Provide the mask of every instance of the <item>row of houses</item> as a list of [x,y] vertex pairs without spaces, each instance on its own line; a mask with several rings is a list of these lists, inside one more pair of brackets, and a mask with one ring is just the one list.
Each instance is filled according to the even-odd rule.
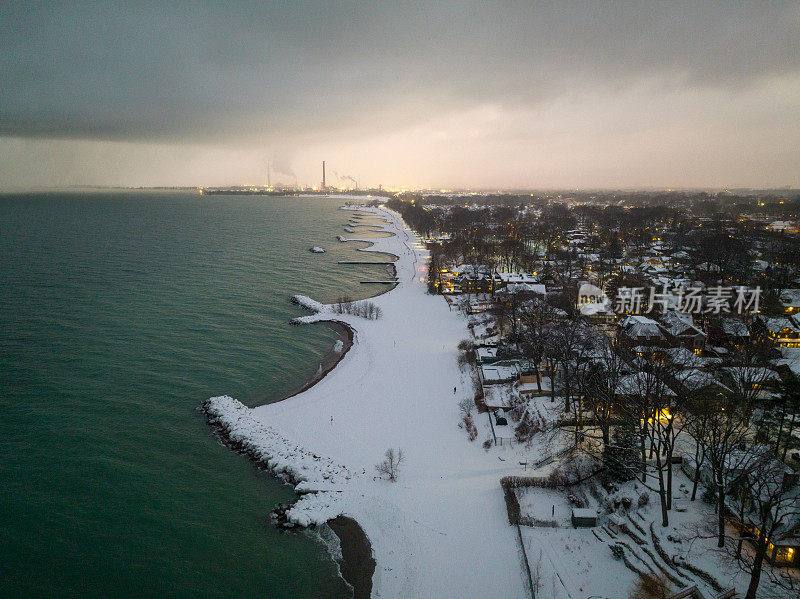
[[503,290],[511,292],[526,291],[543,295],[547,292],[545,286],[539,283],[539,278],[534,274],[523,272],[503,272],[481,265],[461,265],[453,267],[440,269],[440,292],[446,294],[456,294],[465,293],[472,294],[493,293]]

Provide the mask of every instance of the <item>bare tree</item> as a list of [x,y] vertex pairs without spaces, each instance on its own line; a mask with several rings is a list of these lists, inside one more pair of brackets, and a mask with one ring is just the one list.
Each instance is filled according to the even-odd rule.
[[583,380],[585,403],[591,414],[592,421],[600,431],[603,447],[609,446],[610,441],[612,424],[614,420],[614,414],[613,407],[620,380],[623,375],[625,367],[623,360],[613,345],[613,339],[602,337]]
[[459,424],[459,428],[464,428],[467,432],[470,441],[474,441],[478,435],[477,427],[475,426],[474,419],[472,414],[475,403],[473,399],[467,397],[460,400],[459,403],[459,408],[461,415],[461,420]]
[[384,455],[384,460],[376,465],[376,470],[382,475],[387,475],[390,481],[396,481],[400,467],[404,460],[404,455],[402,449],[398,449],[388,448]]
[[[794,377],[790,377],[778,384],[778,388],[780,393],[779,412],[780,416],[778,430],[776,434],[775,445],[775,451],[785,462],[791,442],[797,416],[800,411],[800,385]],[[783,450],[781,454],[780,447],[782,440],[784,443]]]
[[706,445],[703,441],[707,435],[709,419],[715,407],[707,403],[701,403],[698,405],[693,406],[693,419],[688,423],[687,430],[690,437],[694,440],[695,444],[694,465],[695,469],[690,500],[695,501],[698,486],[701,476],[703,466],[705,462],[705,449]]
[[[781,541],[795,536],[795,530],[800,522],[800,494],[797,483],[797,475],[773,455],[760,456],[750,466],[733,481],[732,486],[736,493],[735,514],[745,530],[754,549],[754,553],[741,550],[744,540],[741,536],[736,544],[735,556],[739,565],[751,577],[745,599],[756,599],[765,559]],[[775,568],[769,568],[771,578],[786,590],[797,590],[797,581],[779,576]]]
[[[672,459],[678,437],[689,420],[689,416],[682,400],[667,384],[672,367],[660,357],[657,349],[653,349],[645,359],[644,370],[621,378],[618,390],[620,397],[618,402],[619,410],[627,420],[638,422],[638,435],[640,458],[638,467],[641,475],[641,483],[659,494],[663,527],[669,526],[669,510],[671,510],[672,470]],[[657,480],[657,488],[651,488],[648,484],[649,477]],[[648,453],[654,464],[648,465]]]
[[540,548],[536,560],[530,564],[532,590],[534,597],[538,592],[542,585],[542,551]]
[[556,379],[552,382],[557,383],[564,398],[564,411],[569,413],[573,399],[580,400],[579,392],[581,385],[580,380],[585,370],[586,365],[585,358],[591,347],[589,339],[592,332],[586,324],[578,317],[563,319],[553,326],[550,332],[548,343],[547,355],[556,365]]
[[763,340],[757,340],[743,345],[738,351],[733,352],[730,358],[730,366],[724,369],[724,373],[727,379],[731,392],[732,398],[739,407],[745,420],[749,423],[753,410],[757,403],[765,386],[773,380],[777,378],[776,373],[768,368],[768,362],[771,346]]
[[703,437],[699,440],[703,445],[703,450],[710,467],[716,496],[718,524],[718,547],[725,547],[725,498],[733,477],[748,467],[754,456],[751,451],[746,450],[749,434],[745,407],[737,404],[735,394],[730,393],[717,409],[708,413]]

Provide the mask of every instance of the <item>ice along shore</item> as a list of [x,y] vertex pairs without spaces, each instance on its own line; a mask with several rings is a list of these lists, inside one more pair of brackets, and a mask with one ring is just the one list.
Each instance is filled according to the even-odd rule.
[[[301,324],[335,320],[353,329],[353,346],[336,366],[315,385],[286,400],[250,409],[229,396],[211,398],[203,405],[210,421],[223,431],[230,443],[292,482],[303,495],[285,515],[296,525],[322,524],[342,515],[356,521],[368,538],[377,564],[372,579],[371,597],[433,596],[438,597],[488,596],[526,597],[522,568],[513,529],[508,526],[499,478],[504,474],[503,464],[482,450],[478,441],[471,444],[458,426],[458,398],[473,395],[470,381],[458,370],[457,343],[468,336],[465,320],[439,297],[426,295],[424,281],[427,252],[397,214],[383,208],[358,208],[384,219],[383,229],[394,236],[367,240],[375,244],[364,250],[396,254],[397,287],[371,300],[381,308],[382,318],[374,320],[333,312],[332,307],[304,297],[297,300],[313,312],[298,319]],[[388,447],[401,448],[407,457],[396,484],[377,478],[374,467]]]

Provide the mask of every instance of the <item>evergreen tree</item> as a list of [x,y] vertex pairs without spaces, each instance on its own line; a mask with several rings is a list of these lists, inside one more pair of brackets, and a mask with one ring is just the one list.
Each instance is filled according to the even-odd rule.
[[604,473],[604,479],[608,482],[623,482],[633,479],[638,458],[637,447],[637,436],[635,424],[627,419],[626,421],[615,427],[612,433],[611,443],[605,446],[603,451]]

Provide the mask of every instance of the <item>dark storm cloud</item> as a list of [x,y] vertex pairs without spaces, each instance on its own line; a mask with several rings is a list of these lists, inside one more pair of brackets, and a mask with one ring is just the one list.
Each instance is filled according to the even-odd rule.
[[231,144],[259,139],[303,141],[320,136],[407,127],[443,113],[492,102],[504,107],[528,109],[563,93],[588,94],[654,80],[685,89],[743,90],[770,78],[799,73],[800,9],[798,3],[623,3],[560,3],[550,6],[521,3],[266,3],[115,3],[60,3],[4,3],[0,15],[0,136],[182,142],[222,141]]

